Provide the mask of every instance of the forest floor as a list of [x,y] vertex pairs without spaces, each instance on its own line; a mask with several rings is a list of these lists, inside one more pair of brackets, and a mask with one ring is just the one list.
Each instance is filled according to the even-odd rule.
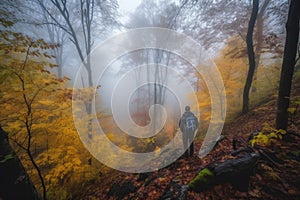
[[[118,199],[152,199],[162,199],[168,190],[172,190],[172,184],[181,185],[186,185],[198,174],[199,170],[208,164],[213,162],[226,160],[233,157],[229,154],[234,151],[232,142],[234,138],[246,141],[251,133],[255,130],[261,130],[264,122],[274,126],[276,113],[276,96],[269,99],[246,114],[238,117],[232,122],[226,124],[223,130],[224,139],[217,144],[213,150],[205,158],[201,159],[195,154],[189,158],[181,158],[169,166],[154,172],[141,175],[126,173],[115,171],[111,173],[102,175],[100,179],[93,183],[86,185],[78,199],[107,199],[111,200]],[[259,160],[250,179],[247,192],[241,192],[237,190],[229,183],[217,185],[210,189],[199,193],[188,191],[186,195],[186,199],[253,199],[300,199],[300,138],[293,135],[289,135],[277,141],[268,147],[277,158],[276,167],[266,160]],[[293,81],[297,83],[294,87],[293,92],[294,96],[300,96],[300,81]],[[295,119],[298,126],[291,126],[290,130],[300,134],[299,119]],[[195,145],[196,153],[200,149],[202,141],[195,141]]]

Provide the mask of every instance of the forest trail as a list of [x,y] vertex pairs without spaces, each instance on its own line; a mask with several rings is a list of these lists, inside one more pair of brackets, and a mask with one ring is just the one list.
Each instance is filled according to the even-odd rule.
[[[85,199],[113,200],[118,199],[146,200],[233,199],[300,199],[300,56],[299,41],[300,1],[295,0],[287,1],[256,0],[248,1],[192,1],[134,0],[130,6],[126,1],[126,12],[120,0],[59,1],[28,0],[24,1],[1,0],[0,12],[0,165],[0,199],[41,199],[46,200]],[[177,159],[183,146],[181,137],[173,134],[178,130],[178,123],[184,107],[187,103],[199,118],[200,124],[195,143],[195,155],[189,158],[180,158],[168,166],[161,169],[170,159],[169,152]],[[206,126],[221,123],[213,116],[215,108],[220,109],[222,118],[227,113],[226,123],[221,138],[207,156],[199,158],[197,154],[202,147]],[[132,164],[139,164],[136,172],[157,170],[151,173],[135,174],[115,170],[131,171]],[[165,124],[161,123],[164,118],[161,110],[168,115]],[[166,109],[152,109],[155,104],[161,105]],[[149,133],[161,131],[153,137],[144,133]],[[168,144],[172,141],[175,148],[170,149]],[[146,152],[152,152],[149,157],[144,156]],[[292,80],[294,85],[290,96]],[[214,102],[222,106],[213,106]]]
[[[114,171],[108,174],[104,174],[98,181],[86,185],[81,196],[76,197],[79,199],[153,199],[165,199],[167,192],[171,195],[177,195],[175,190],[178,185],[183,186],[188,184],[198,173],[203,167],[210,163],[218,161],[224,161],[233,157],[229,154],[234,151],[232,143],[234,138],[246,141],[250,134],[255,130],[261,130],[265,123],[272,125],[275,123],[276,109],[276,95],[250,111],[246,114],[238,117],[231,122],[225,125],[222,135],[225,136],[206,157],[201,160],[196,153],[190,158],[181,158],[169,166],[154,172],[145,174],[132,174]],[[188,191],[186,195],[186,199],[283,199],[300,199],[300,152],[299,148],[300,138],[292,135],[289,135],[282,140],[278,140],[268,147],[278,159],[277,167],[272,166],[270,162],[263,160],[259,160],[253,176],[250,177],[248,192],[239,192],[229,183],[214,186],[213,188],[200,193]],[[293,96],[300,96],[300,80],[294,80]],[[195,141],[195,146],[196,152],[200,149],[202,141]],[[294,126],[289,129],[299,134],[299,127]],[[296,123],[300,122],[298,118]],[[170,199],[176,198],[174,196]]]

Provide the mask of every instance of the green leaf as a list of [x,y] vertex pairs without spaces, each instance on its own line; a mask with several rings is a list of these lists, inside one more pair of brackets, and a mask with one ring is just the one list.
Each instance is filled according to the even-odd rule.
[[0,163],[4,163],[11,159],[14,159],[14,155],[12,152],[11,154],[7,154],[2,161],[1,159],[0,162]]

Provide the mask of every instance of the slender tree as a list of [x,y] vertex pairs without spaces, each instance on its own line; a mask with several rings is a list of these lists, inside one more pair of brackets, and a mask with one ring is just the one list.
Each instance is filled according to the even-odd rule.
[[[37,0],[42,9],[46,14],[52,24],[62,29],[69,37],[69,38],[75,47],[79,57],[85,68],[87,72],[88,77],[88,81],[87,86],[89,87],[93,86],[92,73],[91,62],[89,56],[88,56],[91,52],[93,45],[95,41],[94,35],[96,31],[96,20],[101,21],[103,24],[100,25],[104,31],[107,22],[111,24],[115,22],[113,16],[115,11],[117,7],[117,3],[113,0],[107,2],[104,0],[80,0],[77,5],[76,2],[63,0],[64,1],[54,0],[50,0],[48,5],[44,0]],[[100,18],[96,19],[100,16]]]
[[55,43],[60,45],[60,47],[58,48],[53,49],[53,53],[55,57],[55,61],[57,66],[57,74],[59,78],[63,78],[63,70],[64,60],[63,60],[65,44],[67,39],[67,35],[66,32],[65,32],[58,27],[52,24],[53,23],[49,17],[45,10],[41,10],[44,12],[42,12],[45,23],[47,30],[48,35],[51,43]]
[[255,70],[255,55],[253,47],[253,36],[254,28],[258,12],[259,8],[259,0],[253,0],[253,4],[252,13],[249,22],[247,34],[246,39],[248,55],[249,64],[249,68],[246,81],[244,88],[243,95],[243,102],[242,113],[244,113],[248,112],[249,108],[249,93],[251,86],[252,81]]
[[296,61],[297,47],[299,35],[300,1],[298,0],[291,0],[289,9],[288,18],[286,25],[286,38],[284,52],[280,81],[278,96],[277,114],[276,121],[276,128],[279,129],[287,130],[288,124],[288,111],[290,100],[290,96],[292,80]]
[[[268,5],[270,2],[270,0],[265,0],[262,5],[257,16],[257,22],[256,39],[255,58],[255,70],[253,79],[254,83],[257,79],[257,68],[259,67],[261,55],[263,44],[263,37],[264,19],[264,14]],[[251,92],[256,92],[256,87],[251,82],[252,88]]]
[[[90,0],[85,2],[80,0],[80,10],[79,8],[80,15],[80,19],[81,27],[83,32],[84,40],[84,45],[81,45],[80,36],[76,30],[78,26],[72,23],[72,17],[73,17],[70,6],[67,1],[51,0],[51,5],[58,10],[59,15],[54,15],[51,11],[47,6],[43,0],[38,0],[39,3],[43,11],[46,12],[55,25],[59,27],[66,32],[69,36],[71,41],[75,46],[80,59],[83,63],[88,75],[88,85],[90,88],[93,84],[91,66],[89,58],[85,60],[86,56],[90,54],[92,46],[92,42],[93,42],[91,33],[92,31],[92,24],[94,17],[94,12],[95,4],[94,0]],[[57,18],[61,16],[64,19],[63,22]]]
[[[110,15],[115,11],[117,7],[117,3],[113,0],[108,1],[102,0],[79,0],[79,6],[77,6],[76,1],[71,1],[61,0],[63,1],[55,0],[50,0],[50,6],[42,0],[37,0],[43,11],[47,13],[48,17],[52,20],[54,25],[60,28],[67,33],[71,41],[74,45],[77,51],[79,57],[87,73],[87,80],[83,80],[82,85],[83,83],[83,87],[93,87],[92,66],[89,54],[91,53],[92,48],[95,41],[93,34],[95,34],[96,27],[95,26],[96,22],[96,17],[101,16],[101,19],[98,20],[104,23],[100,26],[105,28],[104,21],[107,23],[111,22],[110,26],[115,22],[113,17]],[[87,98],[85,102],[86,112],[91,115],[92,112],[92,102],[93,94],[90,94]],[[89,138],[92,138],[92,124],[91,120],[88,120],[88,134]],[[56,10],[59,15],[54,15],[49,8],[49,7]],[[88,81],[86,83],[83,81]]]
[[11,147],[8,141],[8,137],[7,133],[3,130],[1,126],[0,127],[0,173],[1,177],[0,182],[1,185],[0,190],[0,198],[7,199],[30,199],[35,200],[40,199],[35,187],[30,179],[18,157],[16,155],[14,151]]
[[[31,78],[31,76],[25,73],[28,66],[35,66],[36,63],[31,60],[32,57],[42,57],[40,49],[46,50],[55,48],[55,45],[51,44],[47,44],[43,39],[34,40],[28,36],[21,33],[13,32],[9,29],[14,25],[13,21],[8,20],[1,16],[0,19],[0,37],[1,38],[0,43],[7,47],[0,51],[1,60],[5,54],[5,59],[9,60],[9,55],[13,55],[16,53],[23,53],[25,59],[15,60],[13,65],[9,66],[10,61],[8,61],[1,63],[0,68],[1,75],[0,78],[7,77],[7,83],[9,79],[7,76],[11,75],[15,77],[15,83],[19,86],[18,91],[21,91],[21,104],[23,104],[24,108],[20,113],[22,113],[22,119],[15,118],[16,121],[19,120],[25,128],[27,135],[26,139],[26,143],[23,147],[21,144],[23,150],[25,150],[33,166],[36,171],[41,182],[43,193],[43,199],[46,200],[46,187],[43,175],[39,167],[34,159],[31,149],[32,145],[32,135],[33,133],[32,128],[35,120],[33,112],[33,105],[36,99],[43,87],[37,87],[37,89],[28,88],[28,82],[34,84],[34,82]],[[0,129],[2,142],[3,146],[0,153],[0,157],[11,151],[10,147],[6,143],[6,137],[4,132]],[[13,159],[15,160],[12,164],[15,168],[21,172],[23,171],[22,166],[18,166],[18,159]],[[44,56],[50,58],[51,56],[44,51]],[[4,97],[3,93],[1,93],[1,103],[5,103],[2,101]],[[3,11],[7,16],[11,15],[13,14]],[[29,90],[31,90],[31,95],[27,95]],[[3,162],[5,162],[6,160],[5,156]]]
[[[148,116],[148,108],[153,104],[157,104],[164,105],[166,100],[166,96],[167,88],[163,86],[168,84],[168,68],[161,67],[160,65],[168,66],[172,55],[168,52],[160,49],[144,49],[138,54],[133,55],[130,59],[131,65],[142,62],[147,65],[147,69],[144,75],[150,83],[152,78],[154,80],[153,85],[148,84],[146,90],[145,95],[141,95],[141,89],[137,90],[139,100],[136,104],[137,108],[136,109],[141,112],[146,116]],[[162,1],[158,4],[157,2],[144,0],[131,16],[128,26],[136,28],[143,27],[160,27],[165,28],[174,29],[176,25],[176,18],[182,7],[183,6],[178,7],[172,3],[166,3]],[[139,84],[140,77],[143,75],[140,71],[136,75],[137,84]],[[161,117],[154,111],[154,119]],[[150,118],[146,117],[147,121]],[[128,66],[127,62],[125,67]],[[155,126],[155,122],[153,125]]]

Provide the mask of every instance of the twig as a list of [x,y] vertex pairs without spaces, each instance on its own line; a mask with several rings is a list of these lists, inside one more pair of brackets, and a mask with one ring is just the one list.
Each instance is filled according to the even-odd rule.
[[242,142],[249,148],[255,152],[256,151],[257,151],[266,158],[277,168],[279,168],[276,162],[271,158],[270,158],[264,150],[260,148],[261,149],[257,149],[260,147],[256,146],[255,147],[255,148],[249,145],[245,140],[241,139]]
[[247,152],[248,153],[253,152],[252,149],[251,149],[247,147],[243,147],[245,148],[241,148],[237,150],[232,152],[231,154],[232,156],[236,156],[241,153],[243,152]]

